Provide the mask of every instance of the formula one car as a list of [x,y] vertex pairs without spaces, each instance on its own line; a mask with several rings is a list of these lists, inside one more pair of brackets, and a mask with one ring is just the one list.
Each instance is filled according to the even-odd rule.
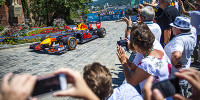
[[[33,49],[37,51],[48,51],[50,53],[59,53],[66,50],[74,50],[76,47],[78,42],[79,43],[84,43],[97,38],[101,38],[105,37],[106,33],[106,32],[105,28],[99,28],[101,27],[101,23],[99,22],[89,22],[88,25],[86,25],[82,23],[77,25],[77,27],[70,30],[65,31],[65,34],[61,34],[47,35],[42,36],[41,41],[41,43],[38,43],[30,45],[30,49]],[[95,24],[96,24],[96,28],[94,28],[90,25]],[[59,45],[56,45],[57,44]]]

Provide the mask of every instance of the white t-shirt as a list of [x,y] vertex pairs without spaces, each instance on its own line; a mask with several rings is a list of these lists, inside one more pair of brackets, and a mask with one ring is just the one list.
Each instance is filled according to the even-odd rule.
[[157,23],[153,23],[153,21],[146,21],[143,23],[146,23],[149,28],[154,35],[156,40],[158,40],[160,42],[161,33],[161,29],[159,25]]
[[[180,51],[182,54],[182,58],[181,56],[180,61],[183,65],[182,69],[183,67],[183,69],[188,68],[190,68],[191,59],[191,55],[193,54],[194,49],[196,45],[196,30],[193,26],[191,29],[191,32],[186,33],[182,33],[176,36],[166,45],[164,49],[166,53],[170,60],[171,62],[172,53],[175,51]],[[172,72],[171,70],[172,74],[173,74],[179,70],[174,67],[172,67]]]

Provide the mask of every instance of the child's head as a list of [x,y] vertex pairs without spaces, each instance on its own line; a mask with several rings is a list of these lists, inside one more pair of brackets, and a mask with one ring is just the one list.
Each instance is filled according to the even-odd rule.
[[84,71],[83,76],[85,80],[88,85],[92,90],[100,99],[104,99],[108,97],[112,94],[113,90],[112,83],[112,77],[110,72],[109,69],[97,62],[92,63],[94,64],[90,64],[84,67]]

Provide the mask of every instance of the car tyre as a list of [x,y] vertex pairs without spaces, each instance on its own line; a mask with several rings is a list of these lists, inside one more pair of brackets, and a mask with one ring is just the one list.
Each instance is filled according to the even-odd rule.
[[64,45],[68,45],[68,49],[70,50],[74,50],[76,48],[77,44],[77,39],[74,37],[68,37],[64,39],[63,43]]
[[99,28],[97,31],[97,33],[100,38],[104,38],[106,34],[106,32],[105,28]]

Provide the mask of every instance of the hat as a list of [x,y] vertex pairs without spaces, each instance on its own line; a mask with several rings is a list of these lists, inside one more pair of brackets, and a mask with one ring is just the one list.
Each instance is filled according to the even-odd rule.
[[190,19],[186,17],[180,16],[178,16],[174,19],[176,20],[172,23],[170,23],[171,26],[181,29],[185,30],[190,29],[191,29],[192,25],[190,23]]

